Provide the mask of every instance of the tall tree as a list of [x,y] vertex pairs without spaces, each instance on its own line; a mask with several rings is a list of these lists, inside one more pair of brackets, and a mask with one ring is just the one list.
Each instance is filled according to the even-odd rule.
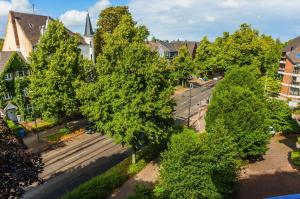
[[0,198],[20,198],[24,192],[23,188],[35,182],[41,182],[38,176],[42,170],[43,166],[42,161],[39,155],[30,154],[25,152],[26,148],[22,141],[16,137],[8,127],[5,121],[0,117],[0,182]]
[[214,126],[213,133],[206,133],[199,135],[192,130],[186,129],[181,133],[177,135],[173,135],[167,151],[163,152],[162,156],[160,172],[160,181],[158,185],[155,189],[156,194],[161,198],[171,199],[182,198],[196,199],[199,198],[227,198],[232,192],[235,184],[240,163],[238,156],[237,147],[232,136],[230,136],[221,121]]
[[213,93],[213,97],[208,109],[206,118],[207,130],[209,133],[211,128],[213,128],[217,120],[223,120],[225,128],[231,133],[238,145],[239,153],[242,158],[247,159],[259,156],[265,153],[267,149],[267,145],[270,137],[268,133],[268,111],[263,91],[263,87],[259,80],[257,79],[253,70],[252,71],[247,68],[241,68],[239,69],[233,69],[215,89]]
[[194,65],[193,60],[190,54],[189,54],[187,46],[183,46],[179,51],[179,55],[178,56],[174,58],[172,65],[173,71],[173,75],[172,75],[175,80],[182,82],[182,86],[184,86],[189,76],[193,74],[194,70]]
[[[151,52],[149,48],[145,45],[145,40],[148,36],[148,30],[143,26],[136,26],[130,15],[124,15],[119,25],[112,34],[108,35],[105,39],[107,43],[99,57],[96,67],[97,73],[97,78],[95,82],[83,83],[77,94],[83,105],[80,110],[94,122],[99,131],[110,135],[119,143],[125,144],[131,146],[135,155],[138,145],[145,143],[157,143],[168,136],[168,130],[171,126],[173,122],[172,113],[174,103],[170,97],[173,91],[173,88],[167,78],[169,74],[165,71],[167,63],[163,60],[155,53]],[[135,162],[135,156],[133,156],[133,162]]]
[[78,112],[78,103],[75,96],[74,82],[79,76],[80,66],[82,62],[82,58],[78,44],[76,39],[69,34],[61,22],[57,21],[53,21],[49,23],[47,30],[41,39],[36,49],[30,56],[31,66],[31,70],[29,92],[35,111],[36,112],[45,117],[51,117],[60,120],[72,116]]
[[3,43],[4,43],[4,39],[1,39],[0,37],[0,51],[2,51]]
[[102,51],[103,47],[105,43],[105,34],[112,34],[114,30],[119,24],[121,20],[124,15],[130,16],[131,15],[129,11],[127,6],[118,6],[114,7],[110,7],[105,9],[100,13],[99,18],[97,24],[97,29],[94,37],[95,45],[95,52],[96,58]]

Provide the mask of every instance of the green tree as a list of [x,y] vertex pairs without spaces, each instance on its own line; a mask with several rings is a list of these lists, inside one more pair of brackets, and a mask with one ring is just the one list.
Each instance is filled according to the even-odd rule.
[[186,129],[181,133],[177,135],[173,135],[167,151],[163,152],[162,156],[160,172],[160,181],[155,190],[156,195],[162,198],[174,199],[189,198],[187,199],[207,198],[216,199],[228,197],[231,193],[235,184],[240,163],[236,146],[234,140],[223,126],[222,121],[220,121],[212,130],[213,133],[205,133],[199,136],[194,130]]
[[35,112],[47,118],[54,118],[58,120],[64,120],[68,117],[70,117],[77,113],[79,104],[76,98],[74,83],[79,77],[80,66],[82,62],[82,58],[78,44],[75,38],[69,35],[69,34],[62,23],[57,21],[50,22],[46,32],[42,37],[36,49],[30,56],[31,66],[31,70],[29,92]]
[[82,104],[81,110],[90,120],[94,121],[98,130],[111,136],[119,143],[128,145],[132,147],[134,153],[133,158],[133,162],[135,162],[135,152],[140,144],[149,143],[158,143],[162,140],[168,137],[168,129],[172,126],[173,122],[172,112],[174,103],[171,97],[173,90],[171,83],[167,78],[169,74],[166,71],[167,63],[155,53],[151,52],[144,42],[148,35],[148,30],[143,26],[136,26],[130,15],[124,15],[119,25],[112,34],[107,34],[105,40],[107,44],[103,47],[103,52],[99,55],[96,66],[97,76],[95,82],[82,82],[77,94]]
[[105,44],[105,39],[104,35],[107,34],[112,34],[114,30],[119,24],[121,20],[124,15],[131,16],[127,6],[117,6],[115,7],[110,7],[105,9],[100,13],[99,18],[97,24],[97,29],[94,36],[94,40],[95,44],[94,49],[95,47],[95,54],[97,58],[100,53],[101,53],[103,48]]
[[5,40],[0,38],[0,50],[1,52],[3,45],[4,41]]
[[242,158],[253,158],[261,155],[267,151],[267,144],[269,141],[270,136],[268,133],[268,111],[265,98],[263,93],[263,89],[262,85],[258,79],[256,79],[254,71],[244,68],[238,69],[232,69],[232,71],[224,77],[226,78],[218,84],[213,93],[213,97],[209,106],[206,118],[207,131],[209,132],[214,126],[218,120],[223,120],[225,128],[231,133],[238,145],[239,153]]
[[194,71],[194,67],[193,60],[191,56],[188,51],[187,46],[183,46],[179,51],[179,55],[176,57],[174,59],[172,64],[173,68],[173,73],[172,75],[175,80],[182,82],[182,86],[186,86],[185,85],[188,78]]
[[287,102],[275,99],[271,99],[267,100],[267,104],[269,113],[268,125],[273,127],[278,132],[290,133],[291,132],[296,132],[299,130],[299,126],[296,121],[292,118],[292,112],[287,103]]

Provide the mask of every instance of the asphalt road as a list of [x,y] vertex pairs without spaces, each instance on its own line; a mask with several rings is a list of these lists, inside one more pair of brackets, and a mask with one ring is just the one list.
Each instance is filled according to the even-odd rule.
[[83,135],[79,137],[74,141],[66,146],[48,152],[42,155],[45,165],[44,172],[39,176],[47,181],[43,184],[30,190],[25,194],[24,198],[37,199],[53,199],[58,198],[68,191],[70,191],[79,185],[95,176],[97,176],[121,161],[130,155],[130,151],[119,145],[114,144],[113,140],[105,136],[101,136],[100,134],[96,134],[92,135]]
[[[191,90],[191,110],[190,114],[191,116],[196,114],[197,112],[198,114],[199,108],[203,105],[207,105],[207,101],[211,95],[212,91],[212,89],[215,85],[218,82],[214,81],[205,85],[199,86],[196,87]],[[177,104],[175,111],[175,118],[184,121],[188,120],[187,119],[189,114],[188,112],[190,101],[190,90],[186,91],[180,95],[175,96],[175,100]]]

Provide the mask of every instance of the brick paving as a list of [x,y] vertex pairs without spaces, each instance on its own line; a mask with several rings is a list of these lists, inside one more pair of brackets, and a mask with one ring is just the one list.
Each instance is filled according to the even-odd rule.
[[295,169],[290,163],[290,153],[295,149],[296,135],[287,136],[277,135],[272,138],[269,148],[270,148],[264,157],[264,160],[254,163],[248,165],[241,173],[240,179],[237,187],[236,192],[233,198],[236,199],[260,199],[268,197],[300,193],[300,174],[299,170]]

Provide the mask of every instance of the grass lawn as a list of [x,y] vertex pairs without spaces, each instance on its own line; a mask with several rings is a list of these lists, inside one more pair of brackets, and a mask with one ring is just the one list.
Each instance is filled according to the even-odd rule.
[[294,165],[299,166],[300,166],[300,151],[299,150],[297,151],[293,151],[291,154],[291,159]]

